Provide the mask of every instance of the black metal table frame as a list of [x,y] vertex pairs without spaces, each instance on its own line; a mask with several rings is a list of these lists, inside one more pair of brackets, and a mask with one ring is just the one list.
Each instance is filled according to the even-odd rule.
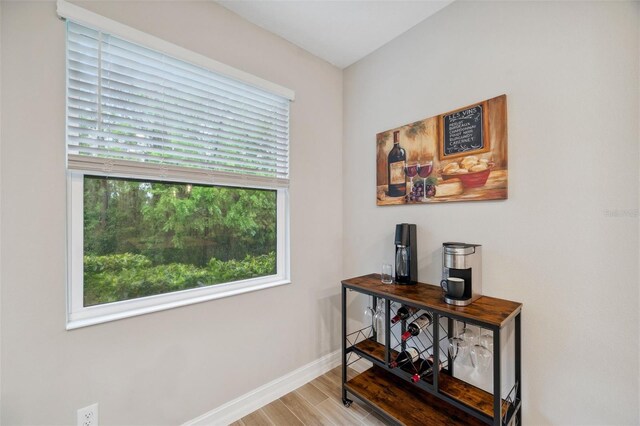
[[[439,324],[440,316],[448,318],[447,333],[449,337],[453,334],[453,321],[455,320],[472,324],[492,331],[494,348],[493,361],[493,408],[494,416],[490,417],[478,411],[439,391],[438,381],[439,371],[435,367],[433,375],[433,384],[429,385],[422,382],[415,383],[415,385],[461,410],[475,417],[488,424],[498,426],[502,424],[501,369],[501,327],[468,318],[415,303],[410,303],[393,297],[372,292],[342,283],[342,296],[341,301],[342,311],[342,400],[344,405],[348,407],[352,402],[347,396],[348,391],[345,385],[347,381],[347,356],[349,352],[355,351],[369,361],[383,368],[397,376],[404,378],[403,375],[388,367],[391,362],[391,355],[390,338],[391,326],[389,321],[391,302],[395,302],[426,310],[433,314],[433,324]],[[381,365],[379,361],[351,347],[347,349],[347,290],[354,291],[374,297],[372,306],[377,306],[377,298],[385,298],[385,364]],[[506,419],[504,425],[512,422],[515,416],[518,425],[522,425],[521,389],[521,310],[513,317],[514,325],[515,390],[514,401],[517,403],[510,418]],[[439,342],[439,326],[434,326],[433,331],[433,357],[438,361],[440,348],[435,342]],[[373,404],[354,394],[357,398],[361,399],[377,412],[390,420],[394,420]],[[448,353],[450,374],[453,375],[453,363]],[[372,338],[376,338],[375,331]]]

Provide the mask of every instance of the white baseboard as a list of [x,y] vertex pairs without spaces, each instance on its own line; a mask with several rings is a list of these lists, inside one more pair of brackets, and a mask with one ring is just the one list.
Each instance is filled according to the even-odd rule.
[[339,365],[341,351],[339,350],[322,357],[258,388],[220,406],[192,420],[186,422],[183,426],[227,425],[251,413],[261,407],[281,397]]

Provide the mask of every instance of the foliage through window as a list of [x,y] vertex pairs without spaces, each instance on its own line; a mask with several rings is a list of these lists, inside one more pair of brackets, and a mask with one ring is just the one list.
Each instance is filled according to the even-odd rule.
[[276,271],[276,192],[271,190],[248,189],[119,179],[84,176],[84,307],[252,278],[274,275]]

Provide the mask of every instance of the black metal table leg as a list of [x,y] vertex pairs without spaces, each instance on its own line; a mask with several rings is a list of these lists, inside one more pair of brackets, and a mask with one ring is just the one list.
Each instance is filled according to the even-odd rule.
[[[407,330],[406,329],[407,323],[407,319],[406,319],[401,320],[400,336],[404,335]],[[406,340],[402,340],[401,338],[401,351],[406,351]]]
[[497,426],[501,425],[502,420],[501,387],[501,350],[500,329],[495,327],[492,331],[493,335],[494,350],[493,379],[494,409],[493,411],[494,415],[493,424]]
[[439,366],[440,360],[439,351],[440,347],[439,342],[440,315],[434,312],[432,315],[433,325],[433,346],[432,350],[433,356],[433,386],[436,392],[439,393]]
[[522,388],[521,375],[521,313],[518,313],[515,319],[515,349],[514,353],[515,359],[515,370],[516,392],[515,399],[514,403],[520,403],[520,407],[516,415],[517,422],[518,426],[522,424],[522,403],[521,392]]
[[374,315],[373,314],[372,321],[372,339],[377,342],[377,335],[378,337],[377,328],[377,324],[374,324],[376,315],[375,314],[377,311],[378,297],[374,296],[372,296],[372,307]]
[[347,398],[347,390],[345,384],[347,380],[347,359],[346,346],[347,324],[346,308],[347,304],[347,291],[346,287],[342,286],[342,330],[342,401],[345,406],[350,406],[352,401]]
[[[451,355],[449,350],[447,354],[447,359],[448,363],[447,363],[450,376],[452,376],[453,378],[454,372],[454,360]],[[448,318],[447,321],[447,337],[449,338],[453,337],[454,321],[452,318]]]
[[391,331],[390,330],[390,310],[391,302],[389,299],[385,299],[385,362],[386,366],[390,365],[391,361],[390,356],[391,358],[390,341],[391,343],[390,335]]

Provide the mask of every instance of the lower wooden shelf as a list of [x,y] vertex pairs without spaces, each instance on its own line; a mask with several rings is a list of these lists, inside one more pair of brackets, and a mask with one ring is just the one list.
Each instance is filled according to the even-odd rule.
[[440,392],[460,402],[477,410],[490,417],[493,417],[493,395],[466,382],[446,374],[440,374],[439,379],[439,388]]
[[[439,392],[459,401],[464,404],[475,409],[489,417],[493,417],[493,395],[464,381],[451,376],[443,371],[439,376]],[[367,339],[358,343],[353,347],[360,352],[367,354],[371,357],[384,363],[385,346],[371,339]],[[397,351],[392,351],[392,359],[397,355]]]
[[430,424],[437,425],[486,425],[482,421],[445,402],[425,391],[405,381],[377,366],[374,366],[345,383],[346,389],[357,397],[384,412],[398,423],[409,426]]
[[[366,339],[354,345],[353,348],[365,354],[366,354],[380,362],[384,363],[385,350],[385,346],[371,339]],[[393,360],[397,356],[398,352],[392,349],[391,350],[391,357]]]

